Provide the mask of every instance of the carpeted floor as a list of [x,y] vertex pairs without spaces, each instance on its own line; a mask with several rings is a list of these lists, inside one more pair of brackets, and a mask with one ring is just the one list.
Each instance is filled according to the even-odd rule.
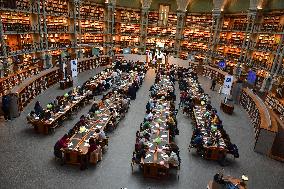
[[[254,141],[254,135],[252,126],[246,113],[240,106],[235,107],[235,113],[231,116],[219,112],[225,127],[232,140],[239,148],[240,158],[234,160],[230,155],[228,158],[228,165],[222,168],[217,162],[207,161],[197,156],[194,150],[189,153],[187,149],[192,133],[192,127],[190,119],[178,112],[178,126],[180,130],[180,134],[177,138],[177,142],[180,148],[182,161],[180,173],[180,179],[172,178],[165,180],[144,179],[141,173],[137,168],[132,175],[130,166],[130,162],[134,146],[135,138],[135,134],[144,116],[146,103],[149,97],[149,88],[153,84],[155,73],[151,69],[147,74],[142,87],[138,92],[136,100],[131,102],[130,109],[125,118],[114,132],[110,134],[110,142],[108,151],[104,154],[103,159],[96,167],[91,167],[84,171],[80,171],[79,167],[67,165],[61,166],[54,160],[53,149],[54,143],[76,123],[80,116],[89,110],[90,106],[85,107],[79,112],[77,117],[72,120],[64,122],[64,127],[58,128],[54,134],[45,136],[34,133],[32,128],[28,126],[25,120],[26,115],[31,111],[36,100],[40,100],[44,105],[54,98],[58,95],[62,95],[64,91],[58,89],[58,84],[49,89],[32,101],[18,119],[15,119],[11,122],[0,121],[0,189],[23,188],[90,188],[113,189],[127,188],[130,189],[178,188],[201,189],[206,188],[208,181],[212,179],[214,174],[223,168],[225,169],[225,173],[238,177],[243,174],[247,174],[249,178],[249,189],[280,189],[284,188],[284,164],[268,158],[253,151]],[[210,81],[205,78],[199,78],[206,92],[208,92],[212,98],[213,105],[219,110],[221,96],[215,92],[209,90]],[[101,69],[80,73],[75,85],[80,85],[90,77],[101,70]],[[175,90],[179,95],[179,89]]]

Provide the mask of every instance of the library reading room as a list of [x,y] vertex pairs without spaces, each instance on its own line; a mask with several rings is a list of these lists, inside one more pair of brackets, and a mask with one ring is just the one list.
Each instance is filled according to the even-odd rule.
[[9,189],[187,189],[284,189],[284,0],[0,0],[0,189]]

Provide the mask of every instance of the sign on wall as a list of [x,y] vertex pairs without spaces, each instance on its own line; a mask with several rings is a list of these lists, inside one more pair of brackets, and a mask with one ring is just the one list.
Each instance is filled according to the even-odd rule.
[[226,75],[225,78],[222,90],[222,93],[226,95],[230,95],[231,90],[233,82],[233,76],[231,75]]
[[226,68],[226,62],[224,61],[220,61],[218,64],[219,68],[223,69]]
[[71,61],[71,69],[72,77],[77,77],[78,73],[77,66],[78,68],[78,63],[76,59],[72,60]]

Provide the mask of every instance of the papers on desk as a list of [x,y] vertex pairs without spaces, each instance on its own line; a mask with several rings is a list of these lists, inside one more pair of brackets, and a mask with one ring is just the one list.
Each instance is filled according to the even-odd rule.
[[73,143],[71,141],[68,145],[69,148],[73,146]]
[[50,118],[49,121],[54,121],[54,119],[52,118]]
[[152,154],[148,153],[145,158],[148,158],[152,156],[150,155]]
[[103,127],[101,125],[97,125],[96,128],[101,129]]
[[151,148],[153,145],[153,143],[150,143],[149,141],[148,146]]
[[89,147],[90,146],[89,143],[84,143],[84,144],[85,147]]
[[169,136],[165,135],[160,136],[163,138],[167,138]]
[[164,160],[168,158],[169,156],[167,154],[163,153],[161,155]]
[[102,120],[107,121],[109,119],[107,118],[102,118]]

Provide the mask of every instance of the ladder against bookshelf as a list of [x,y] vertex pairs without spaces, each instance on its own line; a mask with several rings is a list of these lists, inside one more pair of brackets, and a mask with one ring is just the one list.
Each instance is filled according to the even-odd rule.
[[240,103],[244,108],[247,112],[251,120],[252,124],[254,128],[255,135],[255,139],[254,150],[257,152],[267,155],[269,155],[273,146],[278,130],[278,125],[273,124],[272,118],[269,112],[269,111],[262,100],[249,89],[245,87],[242,91],[240,98]]
[[51,86],[59,82],[60,78],[59,68],[55,67],[41,72],[38,74],[32,77],[25,80],[18,85],[13,88],[12,89],[10,93],[11,97],[11,107],[10,111],[12,117],[18,117],[23,110],[31,101],[33,99],[45,90]]

